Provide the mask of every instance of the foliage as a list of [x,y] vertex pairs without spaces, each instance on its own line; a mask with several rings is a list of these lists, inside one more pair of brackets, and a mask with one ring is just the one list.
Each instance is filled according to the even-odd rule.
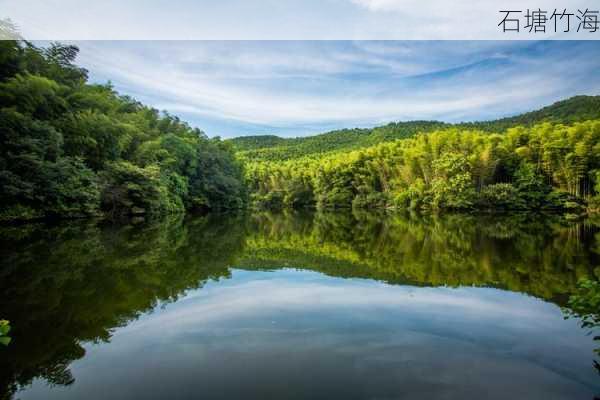
[[9,344],[11,340],[11,339],[8,335],[11,329],[9,321],[5,320],[0,320],[0,344],[5,345],[5,346]]
[[496,184],[492,184],[485,187],[481,190],[479,197],[479,202],[483,208],[492,209],[527,209],[527,203],[523,200],[521,195],[516,187],[509,183],[498,183]]
[[235,159],[229,146],[216,139],[209,140],[200,130],[189,126],[175,117],[147,107],[126,96],[119,96],[110,85],[87,84],[87,72],[73,64],[78,52],[77,47],[54,43],[45,48],[39,48],[26,41],[7,41],[0,43],[0,220],[31,219],[46,217],[82,217],[106,212],[110,215],[149,214],[176,212],[200,206],[206,209],[240,208],[245,200],[242,167]]
[[592,211],[596,212],[600,212],[600,170],[590,171],[590,175],[595,183],[594,188],[596,195],[588,201],[588,208]]
[[[591,120],[567,125],[546,122],[528,127],[520,126],[513,127],[500,134],[477,130],[449,128],[356,150],[313,155],[284,161],[247,161],[246,178],[253,203],[262,207],[309,205],[325,208],[355,207],[404,208],[429,210],[450,209],[472,209],[476,208],[513,210],[534,209],[556,209],[578,214],[584,212],[588,202],[592,210],[598,195],[600,160],[600,120]],[[273,199],[289,199],[284,202]]]
[[578,287],[576,292],[570,296],[566,311],[568,317],[574,317],[580,319],[581,326],[584,328],[596,328],[600,326],[600,281],[584,279],[579,282]]
[[[107,165],[106,171],[103,171],[104,177],[102,200],[102,207],[110,216],[136,215],[149,213],[156,214],[169,211],[173,212],[182,211],[183,207],[179,196],[175,195],[176,191],[170,191],[161,176],[161,171],[158,166],[152,165],[142,168],[128,162],[118,162]],[[172,192],[174,196],[169,196]]]
[[[582,279],[579,283],[576,291],[569,297],[568,306],[564,308],[565,318],[574,318],[579,319],[581,327],[593,331],[600,327],[600,281],[587,279]],[[600,362],[594,359],[594,365],[600,374]],[[600,347],[594,350],[596,354],[600,355]],[[593,340],[600,340],[600,336],[595,336]]]
[[246,202],[246,187],[242,177],[244,173],[243,165],[235,158],[229,146],[218,140],[211,140],[200,146],[197,156],[197,167],[194,174],[190,178],[190,206],[194,208],[205,208],[214,210],[233,209],[241,208]]
[[237,151],[239,156],[245,160],[258,160],[279,161],[299,158],[310,155],[325,154],[337,151],[349,151],[370,146],[383,142],[411,137],[420,132],[428,132],[448,126],[444,123],[435,121],[412,121],[408,122],[398,122],[370,129],[343,129],[312,136],[293,138],[282,138],[272,135],[240,137],[229,140]]

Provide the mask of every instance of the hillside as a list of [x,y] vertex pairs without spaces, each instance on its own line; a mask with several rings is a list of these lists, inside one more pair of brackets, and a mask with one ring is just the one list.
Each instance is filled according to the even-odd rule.
[[504,128],[517,124],[530,125],[543,121],[549,121],[563,123],[570,123],[599,118],[600,112],[600,96],[584,96],[583,95],[569,98],[555,103],[542,109],[495,121],[495,125]]
[[406,138],[414,135],[419,132],[429,132],[446,127],[451,125],[437,121],[411,121],[407,122],[390,123],[386,125],[369,129],[363,128],[345,129],[333,131],[313,136],[294,138],[283,138],[272,135],[240,137],[229,140],[239,155],[248,160],[265,160],[274,161],[298,158],[312,154],[320,154],[343,150],[347,151],[370,146],[383,142]]
[[371,146],[379,143],[408,138],[420,132],[428,133],[443,128],[454,127],[487,131],[492,132],[501,132],[513,126],[530,126],[540,122],[547,121],[562,123],[569,123],[600,118],[600,96],[576,96],[540,109],[515,116],[496,120],[454,124],[435,121],[414,121],[390,123],[386,125],[368,129],[345,129],[333,131],[313,136],[294,138],[283,138],[273,135],[264,135],[240,137],[228,140],[233,146],[241,157],[248,160],[256,160],[275,161],[299,158],[307,155],[327,153],[337,151],[347,151]]
[[219,140],[209,140],[203,132],[166,113],[162,113],[127,96],[119,95],[110,84],[100,85],[88,82],[87,71],[74,64],[78,47],[53,43],[43,49],[29,42],[0,41],[0,221],[29,220],[47,218],[70,218],[90,216],[117,218],[135,215],[157,215],[195,209],[219,209],[239,208],[245,203],[242,171],[230,149]]

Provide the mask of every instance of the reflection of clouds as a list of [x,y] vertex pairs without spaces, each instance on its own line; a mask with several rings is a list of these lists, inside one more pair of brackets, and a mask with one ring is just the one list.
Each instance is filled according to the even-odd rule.
[[124,329],[131,330],[148,329],[151,325],[177,326],[225,322],[242,317],[247,318],[262,316],[280,312],[291,313],[303,313],[351,311],[360,318],[360,313],[375,312],[398,312],[406,316],[427,314],[430,318],[451,317],[458,321],[500,321],[504,324],[520,325],[522,321],[527,322],[522,326],[535,325],[552,326],[561,314],[557,307],[531,297],[495,289],[477,288],[420,288],[405,286],[395,286],[359,280],[343,280],[344,284],[340,285],[337,279],[323,277],[298,282],[293,279],[280,279],[275,275],[274,279],[238,282],[228,281],[192,292],[176,304],[168,305],[166,312],[160,312]]
[[[103,398],[127,398],[128,393],[136,393],[137,398],[195,398],[200,392],[204,398],[289,398],[292,393],[298,398],[382,398],[507,398],[591,398],[597,378],[589,363],[593,346],[573,321],[564,321],[557,306],[525,295],[487,288],[425,288],[389,285],[368,280],[332,278],[313,272],[286,270],[259,272],[234,270],[230,279],[209,283],[204,287],[115,331],[111,343],[87,346],[87,356],[73,365],[76,384],[67,390],[59,387],[53,393],[58,398],[87,398],[95,386],[102,387]],[[22,397],[38,392],[47,395],[38,384]],[[195,395],[180,395],[182,388]]]

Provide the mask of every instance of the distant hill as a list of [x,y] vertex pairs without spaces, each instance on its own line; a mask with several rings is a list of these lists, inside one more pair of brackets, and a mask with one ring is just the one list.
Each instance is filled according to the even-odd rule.
[[452,126],[483,130],[493,132],[501,132],[508,128],[519,125],[526,126],[545,121],[568,123],[592,119],[600,118],[600,96],[576,96],[540,109],[515,116],[496,120],[453,124],[436,121],[419,121],[397,122],[378,127],[367,129],[345,129],[333,131],[313,136],[294,138],[283,138],[273,135],[264,135],[240,137],[228,140],[242,157],[251,160],[268,160],[273,161],[297,158],[313,154],[321,154],[336,151],[351,150],[369,146],[383,142],[407,138],[419,133],[425,133]]
[[301,157],[310,154],[319,154],[333,151],[348,150],[370,146],[381,142],[410,137],[419,132],[428,132],[451,125],[440,122],[432,121],[412,121],[410,122],[391,123],[387,125],[370,129],[343,129],[317,135],[297,138],[282,138],[275,136],[253,136],[236,138],[230,140],[236,149],[244,158],[251,159],[280,160]]
[[600,115],[600,96],[577,96],[557,102],[551,105],[535,111],[529,112],[513,117],[497,120],[496,123],[501,125],[506,123],[513,124],[531,124],[546,120],[557,122],[568,123],[598,118]]
[[256,136],[249,136],[239,137],[229,140],[238,150],[254,150],[263,148],[267,148],[277,146],[282,146],[286,145],[289,141],[295,139],[289,139],[283,138],[273,135],[260,135]]

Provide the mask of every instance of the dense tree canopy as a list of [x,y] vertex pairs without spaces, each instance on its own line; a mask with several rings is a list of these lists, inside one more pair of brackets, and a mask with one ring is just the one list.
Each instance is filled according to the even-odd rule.
[[217,139],[209,139],[198,128],[192,128],[174,116],[149,108],[126,96],[119,96],[110,85],[87,84],[87,71],[73,64],[78,51],[75,46],[53,44],[46,48],[39,48],[23,41],[1,41],[0,46],[0,220],[27,219],[52,216],[68,217],[100,214],[121,215],[178,212],[192,208],[213,209],[241,207],[244,201],[243,173],[229,146]]
[[316,205],[322,207],[385,207],[435,210],[444,209],[560,209],[580,213],[587,205],[589,209],[597,208],[600,179],[600,119],[566,124],[546,122],[530,126],[516,126],[500,133],[457,127],[446,128],[404,139],[355,150],[310,155],[285,161],[260,160],[248,162],[247,179],[254,204],[264,208]]

